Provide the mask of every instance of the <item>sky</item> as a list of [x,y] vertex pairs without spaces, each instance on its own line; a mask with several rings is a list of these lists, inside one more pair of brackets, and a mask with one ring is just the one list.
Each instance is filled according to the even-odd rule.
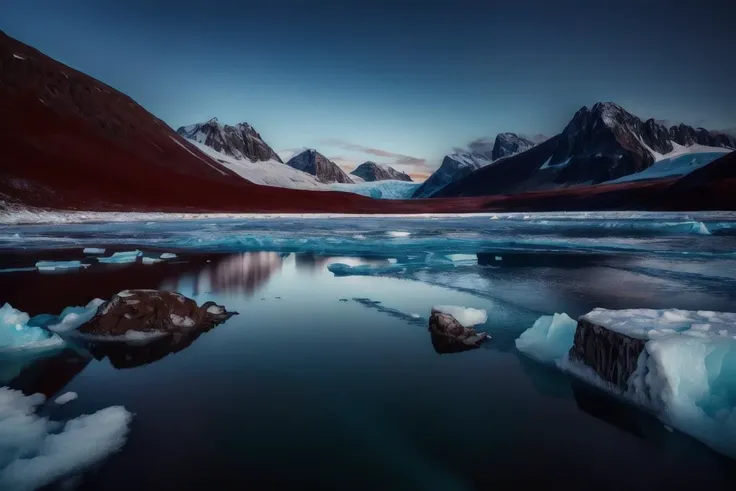
[[223,123],[249,122],[284,159],[303,148],[314,148],[348,170],[367,160],[389,164],[421,180],[438,167],[445,154],[507,131],[531,136],[559,134],[578,108],[600,101],[615,101],[636,115],[720,130],[736,128],[736,66],[734,62],[736,2],[716,0],[683,1],[675,0],[476,1],[290,0],[235,1],[81,0],[0,0],[0,30],[126,93],[174,128],[216,117]]

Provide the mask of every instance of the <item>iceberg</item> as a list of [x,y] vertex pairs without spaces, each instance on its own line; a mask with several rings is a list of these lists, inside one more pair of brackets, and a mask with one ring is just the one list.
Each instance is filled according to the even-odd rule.
[[84,267],[88,267],[88,264],[84,264],[77,260],[72,261],[38,261],[36,264],[36,268],[40,271],[52,271],[70,269],[78,269]]
[[164,252],[166,253],[162,253],[160,256],[161,259],[170,259],[177,258],[177,255],[174,253]]
[[42,394],[27,395],[3,386],[0,390],[0,474],[0,489],[7,491],[28,491],[46,486],[60,479],[80,472],[100,462],[120,449],[126,441],[132,414],[121,406],[111,406],[89,415],[85,415],[69,420],[62,426],[58,423],[37,415],[36,410],[46,401]]
[[102,257],[98,258],[99,263],[112,264],[123,264],[136,262],[138,257],[142,255],[142,252],[138,250],[130,251],[116,252],[112,256],[106,257]]
[[436,305],[431,310],[449,315],[450,315],[456,319],[463,327],[469,328],[486,322],[488,318],[486,310],[480,309],[470,308],[462,306],[446,305]]
[[655,414],[663,423],[690,435],[714,449],[731,457],[736,457],[736,313],[701,311],[635,309],[625,310],[596,309],[580,318],[574,330],[570,317],[543,317],[517,339],[517,349],[541,361],[554,362],[562,369],[612,394]]
[[58,349],[64,345],[64,341],[57,335],[37,326],[29,325],[30,316],[26,313],[13,308],[10,304],[6,303],[0,309],[0,352],[11,352],[42,351]]
[[49,330],[58,333],[65,333],[76,329],[93,318],[99,306],[106,302],[98,298],[91,301],[85,306],[66,307],[59,316],[55,316],[44,314],[41,316],[35,316],[30,322],[36,323],[45,327]]

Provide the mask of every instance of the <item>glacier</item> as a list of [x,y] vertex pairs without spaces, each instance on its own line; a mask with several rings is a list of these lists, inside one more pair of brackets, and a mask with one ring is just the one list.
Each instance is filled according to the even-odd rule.
[[574,343],[575,322],[565,314],[541,317],[533,326],[521,334],[515,343],[519,351],[539,361],[550,363],[615,396],[641,407],[657,416],[664,424],[675,428],[701,441],[720,453],[736,458],[736,313],[701,311],[635,309],[613,310],[598,308],[581,317],[592,323],[634,339],[639,339],[645,342],[634,372],[623,389],[601,379],[590,367],[570,358],[568,354]]
[[385,180],[381,181],[364,182],[353,184],[334,183],[329,185],[331,190],[349,192],[377,199],[408,199],[412,197],[414,193],[421,183],[393,180]]
[[46,400],[42,394],[25,395],[21,392],[0,386],[0,489],[7,491],[29,491],[46,486],[62,478],[76,474],[100,462],[123,447],[126,441],[133,415],[122,406],[113,406],[102,409],[92,414],[79,416],[63,424],[35,414]]
[[723,148],[719,149],[713,148],[714,151],[706,152],[697,152],[680,154],[658,160],[651,166],[643,171],[625,176],[611,181],[607,181],[607,183],[620,183],[640,180],[655,179],[683,176],[706,165],[719,158],[732,150]]

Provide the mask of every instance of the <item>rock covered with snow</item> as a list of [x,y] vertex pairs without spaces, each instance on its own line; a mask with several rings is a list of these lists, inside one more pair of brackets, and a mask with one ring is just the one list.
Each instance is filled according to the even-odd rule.
[[471,326],[483,323],[488,319],[485,311],[476,309],[454,306],[434,306],[429,319],[429,328],[433,346],[438,353],[450,353],[463,351],[479,347],[489,336],[483,332],[476,332]]
[[414,193],[413,198],[425,198],[433,195],[449,184],[463,178],[478,169],[491,163],[491,160],[481,155],[473,153],[457,153],[445,156],[441,165]]
[[212,302],[207,302],[199,307],[195,301],[177,293],[157,290],[125,290],[115,295],[111,300],[100,305],[93,317],[79,328],[78,332],[96,339],[106,336],[115,338],[136,340],[150,334],[192,333],[192,331],[209,330],[212,326],[223,322],[235,314]]
[[413,182],[411,178],[408,174],[399,171],[385,164],[378,164],[371,161],[367,161],[357,167],[351,174],[357,176],[367,182],[386,180],[392,180]]
[[338,165],[326,158],[325,156],[313,149],[307,149],[292,157],[287,163],[287,165],[301,171],[314,176],[322,183],[354,183]]
[[281,162],[280,158],[272,148],[264,141],[259,133],[248,123],[240,123],[234,126],[220,124],[216,117],[207,122],[180,127],[176,132],[187,139],[206,145],[218,152],[237,159],[247,159],[254,162],[273,160]]
[[496,160],[523,152],[536,145],[531,141],[512,133],[507,132],[498,134],[495,140],[491,155],[492,160]]

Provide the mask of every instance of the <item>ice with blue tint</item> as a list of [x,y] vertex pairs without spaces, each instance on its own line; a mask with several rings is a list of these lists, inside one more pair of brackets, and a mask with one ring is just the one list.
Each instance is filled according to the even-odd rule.
[[142,255],[142,252],[138,250],[130,251],[115,252],[112,256],[106,257],[102,257],[98,258],[99,263],[112,264],[121,264],[132,263],[137,261],[138,257]]
[[421,183],[410,182],[394,180],[385,180],[383,181],[377,181],[352,184],[335,183],[329,185],[332,190],[349,192],[366,196],[376,199],[408,199],[412,197],[414,193]]
[[596,309],[584,316],[589,322],[626,336],[647,341],[634,371],[623,390],[603,380],[589,367],[568,357],[569,350],[573,345],[576,322],[564,314],[542,317],[516,340],[516,346],[522,352],[540,361],[553,363],[587,382],[652,412],[667,425],[671,426],[700,440],[714,449],[732,457],[736,457],[736,313],[698,311],[637,309],[623,310]]
[[36,268],[40,271],[52,271],[70,269],[77,269],[82,267],[86,267],[89,265],[84,264],[77,260],[73,260],[71,261],[38,261],[36,264]]
[[573,343],[577,322],[564,313],[556,313],[551,316],[542,316],[535,322],[533,326],[522,333],[516,341],[516,346],[518,350],[542,362],[553,363],[558,361],[566,356]]
[[[98,307],[104,303],[104,300],[98,298],[91,301],[85,306],[78,306],[66,307],[59,316],[50,316],[44,319],[44,327],[54,332],[61,333],[65,333],[76,329],[93,318],[98,309]],[[38,322],[41,317],[35,315],[32,321]]]
[[57,349],[64,345],[64,341],[57,335],[52,333],[47,330],[37,326],[29,325],[30,316],[26,313],[13,308],[10,304],[6,303],[0,309],[0,353],[11,353],[20,351],[24,352],[33,351],[43,351]]
[[83,249],[83,253],[86,254],[104,254],[106,250],[103,248],[88,247]]
[[393,264],[383,266],[361,265],[355,265],[355,266],[342,263],[334,263],[329,265],[328,266],[328,270],[336,276],[366,276],[387,274],[402,271],[405,267]]

